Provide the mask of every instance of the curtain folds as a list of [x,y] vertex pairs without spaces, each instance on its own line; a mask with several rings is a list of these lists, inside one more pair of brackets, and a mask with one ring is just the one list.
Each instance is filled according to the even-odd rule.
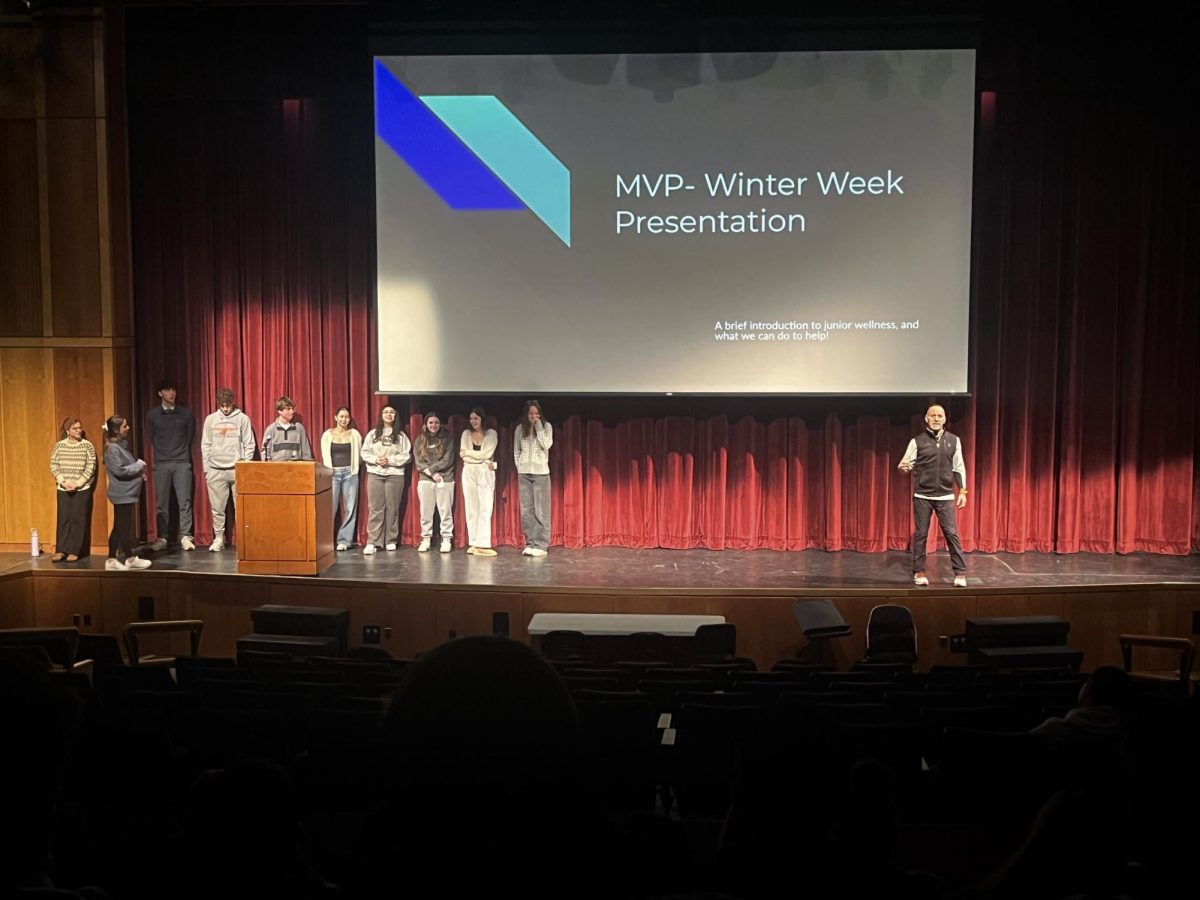
[[[1200,210],[1194,132],[1187,109],[1142,96],[1001,91],[985,96],[977,144],[973,396],[949,401],[950,429],[963,438],[971,493],[959,526],[967,550],[1185,554],[1200,545],[1200,400],[1195,361],[1200,355]],[[372,88],[363,38],[322,41],[319,34],[263,50],[228,38],[221,52],[194,53],[195,66],[179,66],[180,48],[130,28],[129,74],[137,371],[140,395],[149,406],[159,377],[174,377],[200,426],[219,386],[232,386],[260,436],[281,393],[292,396],[315,445],[337,406],[347,403],[364,435],[386,399],[375,394]],[[714,402],[676,398],[666,413],[660,400],[545,397],[556,437],[551,459],[554,545],[882,552],[908,547],[912,486],[894,467],[919,425],[926,399],[731,398],[714,413]],[[493,536],[497,545],[520,544],[520,516],[510,440],[522,397],[483,398],[501,435]],[[414,439],[425,408],[437,408],[457,439],[474,398],[393,398]],[[197,448],[196,533],[202,543],[213,536]],[[414,544],[419,534],[416,491],[408,490],[401,537]],[[456,534],[466,536],[461,492],[455,504]],[[481,333],[476,358],[502,352]],[[199,27],[195,45],[223,38]]]

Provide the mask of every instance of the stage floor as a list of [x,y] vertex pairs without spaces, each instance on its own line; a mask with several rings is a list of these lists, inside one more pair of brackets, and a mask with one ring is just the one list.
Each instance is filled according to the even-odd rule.
[[[868,590],[911,589],[909,554],[899,551],[877,554],[812,550],[799,552],[770,551],[644,550],[602,547],[574,550],[553,548],[545,558],[524,557],[515,548],[501,548],[496,558],[475,558],[460,548],[449,554],[419,553],[411,546],[365,558],[359,549],[338,553],[336,564],[318,579],[322,583],[388,583],[410,585],[528,589],[643,590]],[[1200,584],[1200,553],[1184,557],[1147,554],[1116,555],[968,553],[969,587],[977,591],[1008,591],[1169,583]],[[236,550],[213,554],[203,548],[187,553],[177,549],[143,555],[154,562],[147,574],[218,576],[237,574]],[[99,554],[75,563],[51,563],[48,554],[36,560],[17,553],[0,554],[0,576],[26,572],[63,574],[104,572],[105,558]],[[945,552],[932,555],[928,571],[932,588],[951,589],[952,571]]]

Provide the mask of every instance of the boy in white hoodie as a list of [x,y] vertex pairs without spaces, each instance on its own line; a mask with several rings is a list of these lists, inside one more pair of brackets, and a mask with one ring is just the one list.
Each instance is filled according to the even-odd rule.
[[238,460],[253,460],[256,444],[255,436],[248,416],[235,406],[233,390],[224,387],[217,390],[216,399],[218,409],[205,419],[202,432],[201,450],[204,472],[212,513],[214,539],[208,550],[218,552],[224,549],[226,509],[231,496],[236,509],[235,465]]

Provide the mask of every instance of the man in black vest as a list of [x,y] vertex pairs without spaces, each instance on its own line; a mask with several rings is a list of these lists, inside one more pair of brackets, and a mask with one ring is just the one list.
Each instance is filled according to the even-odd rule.
[[946,416],[943,406],[931,405],[925,415],[926,429],[911,440],[898,467],[902,471],[914,474],[914,513],[915,527],[912,541],[914,584],[927,587],[929,581],[925,571],[927,538],[932,514],[936,512],[941,529],[948,545],[954,572],[954,586],[966,587],[966,564],[957,530],[956,511],[965,507],[967,499],[966,474],[959,437],[945,430]]

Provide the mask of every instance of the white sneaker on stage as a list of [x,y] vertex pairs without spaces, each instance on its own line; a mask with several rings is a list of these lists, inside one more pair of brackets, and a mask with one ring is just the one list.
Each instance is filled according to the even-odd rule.
[[965,575],[956,575],[954,578],[954,586],[959,587],[967,587],[967,579]]
[[918,586],[929,586],[929,581],[925,572],[921,571],[914,574],[913,579],[914,584]]
[[107,558],[105,565],[105,569],[109,571],[122,571],[126,569],[126,566],[122,562],[115,558]]
[[386,551],[393,551],[397,550],[397,545],[395,542],[391,542],[386,545]]
[[336,551],[344,551],[348,550],[348,545],[344,542],[338,542],[336,546]]
[[532,556],[534,554],[532,553],[533,547],[527,546],[522,550],[522,555],[528,556]]
[[149,560],[145,560],[135,556],[129,557],[125,560],[125,569],[143,569],[150,568],[152,564]]
[[529,555],[532,557],[545,557],[547,554],[547,550],[540,548],[529,548]]
[[431,539],[423,539],[420,543],[417,548],[418,552],[428,552],[431,547]]
[[441,541],[440,550],[441,553],[448,553],[452,552],[452,544],[451,540],[447,538]]
[[150,549],[154,551],[160,551],[165,550],[168,546],[168,541],[164,538],[160,537],[153,542]]
[[376,552],[376,546],[372,543],[368,543],[363,550],[363,555],[374,555]]
[[217,537],[209,547],[209,552],[220,552],[224,549],[225,543],[223,538]]
[[190,536],[183,536],[181,539],[181,546],[184,551],[193,551],[197,548],[194,539]]

